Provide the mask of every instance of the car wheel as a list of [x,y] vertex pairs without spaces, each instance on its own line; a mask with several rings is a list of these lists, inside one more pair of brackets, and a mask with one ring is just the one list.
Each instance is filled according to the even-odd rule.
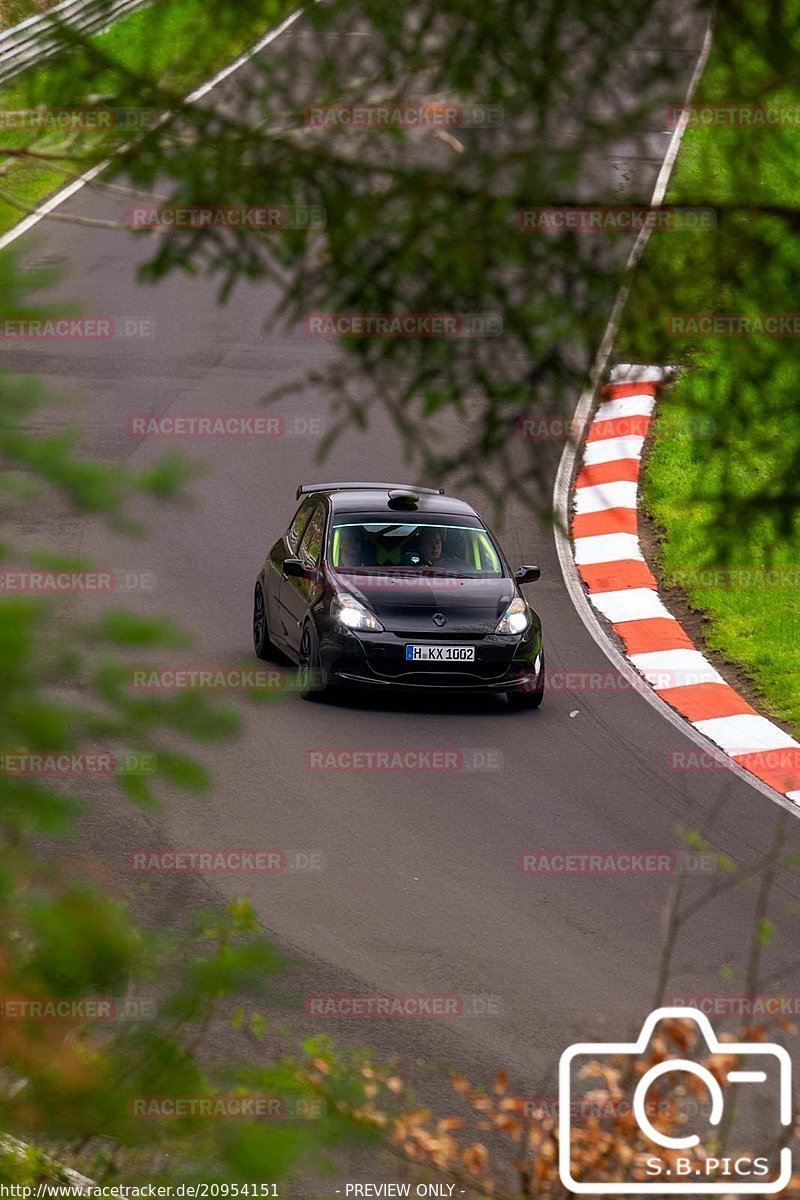
[[311,701],[319,700],[328,690],[324,680],[319,658],[319,650],[315,631],[312,623],[308,622],[304,626],[298,654],[298,687],[302,698]]
[[523,689],[508,693],[509,707],[515,709],[536,709],[541,706],[544,697],[545,679],[545,666],[544,655],[542,651],[540,671],[535,687],[529,689]]
[[255,586],[253,616],[253,639],[255,652],[258,658],[264,660],[271,660],[276,653],[276,649],[270,638],[265,598],[261,582],[257,582]]

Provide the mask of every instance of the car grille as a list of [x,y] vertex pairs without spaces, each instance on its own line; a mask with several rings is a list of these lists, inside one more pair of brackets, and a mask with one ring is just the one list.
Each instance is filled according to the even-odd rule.
[[465,670],[443,672],[439,671],[415,672],[405,672],[396,676],[397,682],[402,684],[430,688],[442,687],[477,686],[501,677],[504,672],[495,668],[490,672],[469,672]]
[[410,631],[392,631],[393,635],[404,642],[418,642],[422,643],[435,642],[462,642],[469,643],[483,641],[489,635],[485,632],[471,632],[444,630],[434,626],[427,632],[418,630]]
[[366,657],[371,670],[388,679],[392,678],[400,682],[452,686],[453,681],[480,683],[482,681],[500,678],[510,668],[513,651],[510,647],[506,654],[477,659],[473,662],[460,664],[431,664],[427,666],[418,663],[412,664],[404,659],[398,648],[382,646],[372,646],[367,649]]

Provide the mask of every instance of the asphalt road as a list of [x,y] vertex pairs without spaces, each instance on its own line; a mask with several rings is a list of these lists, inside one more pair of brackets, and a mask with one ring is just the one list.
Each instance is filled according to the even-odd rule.
[[[716,846],[738,861],[751,861],[768,845],[779,810],[767,798],[724,771],[675,771],[671,752],[693,748],[636,693],[556,685],[537,713],[511,713],[501,704],[359,702],[311,705],[292,695],[249,714],[245,732],[237,742],[197,753],[214,771],[217,789],[209,796],[172,795],[161,814],[142,814],[101,789],[83,831],[83,854],[93,854],[149,913],[167,921],[202,896],[227,897],[248,890],[266,927],[298,960],[292,987],[302,992],[428,994],[488,997],[486,1014],[441,1021],[316,1021],[319,1030],[436,1066],[452,1065],[484,1080],[502,1061],[524,1089],[535,1090],[579,1028],[616,1038],[638,1023],[651,1008],[669,874],[606,876],[521,874],[517,862],[522,851],[674,851],[674,826],[707,827]],[[68,401],[43,421],[51,429],[77,418],[88,450],[141,470],[169,447],[129,433],[128,418],[144,414],[252,414],[267,386],[295,377],[331,350],[298,332],[263,334],[266,292],[257,285],[239,288],[223,309],[205,281],[174,276],[153,289],[137,284],[134,271],[145,250],[125,234],[47,221],[20,243],[29,261],[64,264],[70,272],[56,294],[84,297],[87,312],[149,319],[154,336],[85,343],[19,345],[4,356],[11,368],[36,373]],[[150,535],[138,542],[58,510],[32,516],[25,536],[89,555],[100,565],[153,572],[157,590],[130,598],[137,611],[166,613],[194,631],[196,646],[175,664],[226,665],[250,659],[251,586],[266,549],[290,519],[298,480],[407,476],[399,439],[380,414],[367,431],[346,436],[320,469],[315,436],[297,434],[266,442],[246,438],[180,445],[206,465],[191,507],[140,506]],[[610,666],[574,611],[563,585],[550,531],[529,511],[512,504],[499,531],[512,563],[539,562],[543,579],[529,591],[543,618],[550,672],[606,672]],[[141,882],[126,871],[127,852],[141,846],[314,848],[325,853],[325,870],[281,875]],[[670,990],[675,993],[737,991],[719,983],[718,967],[745,960],[753,893],[738,889],[721,897],[695,918],[681,940]],[[306,752],[320,748],[459,748],[493,752],[495,769],[469,772],[311,772]],[[650,193],[669,136],[651,136],[646,154],[613,147],[596,169],[624,195]],[[62,210],[94,217],[122,217],[129,198],[86,189]],[[288,422],[325,417],[328,398],[309,388],[282,408]],[[800,900],[796,878],[782,875],[777,884],[776,917]],[[792,962],[790,935],[780,934],[766,956],[771,971]],[[700,45],[695,28],[683,36],[687,80]],[[459,437],[457,425],[444,423],[438,436]],[[790,819],[789,842],[800,848],[797,823]],[[796,971],[779,977],[790,988]]]

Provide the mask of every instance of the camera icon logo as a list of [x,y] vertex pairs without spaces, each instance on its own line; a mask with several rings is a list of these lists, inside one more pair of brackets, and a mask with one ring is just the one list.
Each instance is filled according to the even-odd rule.
[[[792,1151],[786,1145],[772,1158],[740,1154],[715,1157],[702,1152],[691,1154],[702,1142],[697,1132],[676,1137],[675,1123],[664,1122],[671,1132],[658,1128],[651,1119],[655,1107],[651,1096],[659,1094],[658,1081],[668,1075],[681,1073],[695,1077],[692,1089],[707,1097],[707,1113],[702,1122],[712,1127],[720,1126],[725,1110],[725,1093],[716,1074],[700,1062],[684,1057],[661,1058],[642,1073],[635,1070],[652,1043],[655,1029],[661,1021],[691,1021],[697,1026],[698,1048],[704,1043],[708,1055],[719,1055],[728,1085],[761,1085],[757,1100],[774,1099],[781,1127],[791,1126],[791,1060],[786,1048],[771,1042],[719,1042],[707,1016],[697,1009],[685,1007],[662,1007],[647,1016],[637,1041],[628,1043],[576,1043],[564,1050],[559,1063],[559,1171],[562,1185],[572,1193],[589,1195],[704,1194],[775,1194],[788,1186],[792,1173]],[[629,1108],[634,1120],[635,1155],[642,1178],[613,1180],[602,1170],[592,1179],[591,1161],[580,1164],[580,1131],[573,1119],[581,1107],[579,1094],[574,1085],[579,1077],[621,1077],[628,1066],[633,1098]]]

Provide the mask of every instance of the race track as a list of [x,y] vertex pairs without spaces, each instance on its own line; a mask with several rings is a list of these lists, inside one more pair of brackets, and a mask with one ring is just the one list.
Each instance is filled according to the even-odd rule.
[[[314,848],[325,853],[325,870],[274,876],[216,875],[207,882],[209,899],[249,892],[266,927],[299,963],[286,988],[303,992],[427,994],[493,997],[487,1015],[444,1021],[318,1021],[325,1033],[484,1078],[502,1061],[524,1088],[534,1091],[578,1028],[619,1036],[649,1011],[655,983],[662,910],[673,878],[669,873],[608,876],[522,874],[517,862],[524,851],[675,851],[674,826],[706,827],[717,848],[749,863],[767,847],[780,811],[768,799],[724,770],[674,770],[672,752],[696,749],[638,695],[615,688],[562,686],[563,672],[608,674],[611,668],[577,615],[564,588],[550,529],[513,503],[498,530],[512,564],[539,562],[543,578],[528,590],[543,619],[552,686],[539,713],[509,713],[502,703],[390,702],[374,696],[355,703],[308,704],[292,694],[249,713],[241,739],[197,754],[212,768],[218,785],[209,796],[173,795],[160,815],[136,812],[114,794],[102,792],[84,826],[85,844],[152,915],[167,920],[197,897],[196,883],[181,877],[163,895],[126,871],[127,852],[141,846]],[[69,274],[55,294],[83,298],[87,313],[148,318],[154,336],[97,342],[29,343],[5,352],[7,366],[37,374],[69,402],[47,416],[48,429],[77,418],[88,450],[141,470],[169,445],[129,434],[128,419],[142,414],[252,414],[267,387],[295,377],[332,351],[302,332],[264,334],[261,321],[273,298],[259,285],[238,288],[225,308],[218,308],[212,285],[176,275],[154,288],[137,284],[134,271],[146,250],[128,234],[45,221],[18,243],[30,260],[64,264]],[[87,553],[97,564],[153,571],[157,590],[131,598],[137,611],[166,614],[193,630],[196,648],[174,662],[216,666],[250,660],[251,587],[265,552],[292,515],[297,482],[317,477],[403,479],[409,474],[398,438],[381,414],[366,432],[346,436],[322,468],[315,460],[318,438],[301,434],[264,441],[244,437],[178,444],[206,465],[191,507],[140,507],[151,534],[137,542],[61,512],[45,513],[28,532],[66,552]],[[673,992],[722,991],[717,967],[744,959],[753,897],[733,890],[696,917],[679,950]],[[323,747],[491,750],[497,768],[474,771],[319,772],[307,769],[306,752]],[[122,218],[129,198],[85,188],[63,207],[82,216]],[[649,195],[669,138],[652,137],[652,154],[625,159],[625,172]],[[326,417],[327,396],[307,389],[282,408],[288,422]],[[800,900],[798,881],[788,874],[779,881],[780,905]],[[768,956],[774,970],[792,959],[780,936]],[[686,34],[686,78],[700,46],[697,30]],[[620,158],[609,151],[608,178],[620,178]],[[789,841],[800,849],[797,823],[790,820]],[[459,437],[456,423],[443,424],[444,436]],[[298,25],[284,35],[285,40],[308,35]]]

